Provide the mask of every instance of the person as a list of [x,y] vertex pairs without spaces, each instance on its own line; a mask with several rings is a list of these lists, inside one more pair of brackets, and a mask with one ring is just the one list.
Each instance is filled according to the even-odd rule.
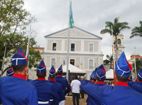
[[56,81],[55,76],[56,78],[56,74],[54,66],[52,64],[52,66],[49,72],[49,79],[48,77],[49,82],[53,84],[53,87],[52,87],[54,90],[55,91],[58,93],[58,98],[53,99],[53,103],[50,105],[62,105],[62,101],[64,100],[64,92],[62,88],[62,85]]
[[38,105],[48,105],[52,104],[52,100],[53,98],[55,99],[57,98],[58,100],[58,93],[57,95],[56,91],[53,90],[52,85],[51,83],[46,80],[45,81],[46,73],[46,68],[45,64],[43,60],[42,59],[37,67],[37,72],[36,72],[37,74],[37,78],[38,76],[37,80],[34,80],[30,82],[36,87],[38,96]]
[[6,75],[9,76],[13,76],[14,72],[12,67],[8,67],[7,69],[6,67]]
[[[99,105],[96,100],[95,100],[90,96],[88,94],[87,100],[86,101],[87,105]],[[86,81],[84,82],[89,82],[93,84],[95,84],[96,80],[96,69],[95,69],[90,76],[90,81]],[[82,81],[81,80],[81,82],[82,82]],[[82,91],[82,90],[81,89],[81,91]]]
[[142,69],[139,69],[137,73],[137,80],[135,82],[131,81],[129,82],[129,86],[136,90],[137,91],[141,93],[142,93]]
[[[80,98],[84,99],[84,93],[81,89],[80,92]],[[80,81],[85,80],[84,77],[80,77],[79,79]]]
[[81,82],[79,81],[77,76],[75,76],[75,79],[71,81],[71,88],[73,101],[73,105],[79,105],[80,92],[80,88]]
[[66,78],[63,77],[63,72],[62,65],[58,68],[57,73],[57,75],[55,79],[56,79],[56,81],[62,85],[62,88],[64,92],[64,99],[61,103],[61,105],[65,105],[65,98],[66,94],[70,92],[71,88],[70,90],[70,86]]
[[91,83],[81,85],[81,88],[89,95],[94,99],[98,100],[98,102],[102,105],[133,105],[141,105],[141,102],[142,94],[141,94],[130,87],[129,87],[128,83],[128,79],[131,74],[131,71],[129,67],[128,62],[126,58],[124,51],[120,56],[116,63],[115,68],[115,69],[117,80],[115,83],[115,86],[103,85],[105,86],[98,86],[90,84]]
[[26,74],[28,70],[28,69],[27,65],[28,61],[23,52],[22,49],[18,49],[18,50],[12,57],[11,61],[13,70],[14,70],[14,72],[13,76],[7,76],[0,78],[0,94],[2,105],[38,105],[37,98],[37,93],[35,87],[33,85],[26,81]]
[[97,86],[101,86],[105,85],[105,82],[104,82],[106,78],[106,71],[104,65],[99,65],[101,66],[97,67],[95,74],[96,72],[96,80],[95,84],[99,85]]
[[[105,84],[104,79],[105,81],[106,77],[105,74],[106,76],[106,71],[103,65],[98,66],[92,73],[91,78],[91,83],[97,86],[104,86]],[[87,99],[87,105],[102,105],[98,102],[99,101],[94,99],[89,95]]]

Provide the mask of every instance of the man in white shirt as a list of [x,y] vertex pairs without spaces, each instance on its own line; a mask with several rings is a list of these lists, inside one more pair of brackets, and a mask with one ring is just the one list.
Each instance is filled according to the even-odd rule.
[[78,80],[77,75],[73,81],[72,79],[71,86],[72,93],[73,99],[73,105],[79,105],[80,92],[80,88],[81,82]]

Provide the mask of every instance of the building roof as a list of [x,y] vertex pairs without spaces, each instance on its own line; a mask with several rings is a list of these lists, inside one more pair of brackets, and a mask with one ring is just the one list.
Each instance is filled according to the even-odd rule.
[[142,56],[138,55],[131,55],[131,59],[138,58],[138,59],[142,59]]
[[[74,28],[86,33],[98,38],[98,39],[102,39],[103,38],[99,36],[89,32],[83,29],[79,28],[75,26],[72,28]],[[70,29],[71,28],[67,28],[63,29],[59,31],[52,33],[48,35],[43,36],[46,38],[55,34],[65,31]]]
[[[85,73],[85,71],[80,69],[80,68],[77,67],[71,64],[69,64],[69,67],[70,73]],[[67,67],[67,65],[63,65],[63,72],[66,73]]]

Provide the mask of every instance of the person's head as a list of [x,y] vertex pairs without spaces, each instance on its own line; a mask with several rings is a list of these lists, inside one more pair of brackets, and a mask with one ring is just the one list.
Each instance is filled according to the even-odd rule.
[[62,75],[63,73],[62,65],[58,68],[57,73],[57,75]]
[[105,74],[106,76],[106,71],[103,65],[100,65],[100,66],[96,68],[96,80],[99,81],[104,81],[106,78]]
[[37,67],[37,77],[40,78],[45,78],[46,74],[46,68],[45,64],[43,60],[42,59]]
[[49,78],[55,78],[56,74],[56,72],[54,67],[53,64],[49,72]]
[[138,81],[142,81],[142,69],[139,69],[137,73],[137,79]]
[[8,67],[7,69],[6,67],[6,74],[7,76],[11,76],[15,73],[14,72],[12,67]]
[[124,51],[120,56],[116,63],[115,68],[116,78],[117,76],[118,81],[127,82],[128,81],[131,74],[131,67],[130,69],[129,64],[127,60]]
[[23,49],[18,49],[18,50],[12,57],[11,62],[14,73],[20,73],[26,75],[28,71],[28,69],[27,65],[28,61],[24,54],[25,53],[21,50]]
[[74,78],[74,79],[78,80],[78,76],[76,74]]

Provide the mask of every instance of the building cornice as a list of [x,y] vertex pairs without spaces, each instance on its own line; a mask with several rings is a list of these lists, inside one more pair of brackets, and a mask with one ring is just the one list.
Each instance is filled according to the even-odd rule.
[[[74,37],[70,37],[70,39],[84,39],[87,40],[85,39],[91,40],[89,39],[93,40],[91,39],[96,40],[101,40],[103,39],[93,38],[86,38]],[[51,38],[56,39],[68,39],[68,37],[48,37],[48,39],[53,39]]]
[[[75,28],[83,32],[88,33],[88,34],[93,36],[98,38],[94,38],[97,39],[103,40],[101,39],[103,38],[99,36],[89,32],[85,30],[75,26],[72,28],[66,28],[53,33],[52,33],[48,35],[43,36],[46,38],[51,38],[51,36],[64,31]],[[93,38],[88,38],[91,39]],[[59,38],[58,36],[57,38]],[[85,37],[84,39],[86,39]],[[53,37],[52,36],[52,38],[53,38]],[[55,38],[55,37],[54,36],[54,38]],[[62,38],[63,38],[63,37],[62,36]],[[76,38],[75,37],[75,39],[76,39]]]
[[[104,56],[104,54],[98,53],[92,53],[84,52],[86,53],[74,52],[70,52],[69,55],[78,55],[83,56],[81,55],[86,56]],[[62,52],[45,52],[41,54],[46,54],[46,55],[50,54],[55,55],[67,55],[67,52],[62,53],[64,52],[60,53]]]

